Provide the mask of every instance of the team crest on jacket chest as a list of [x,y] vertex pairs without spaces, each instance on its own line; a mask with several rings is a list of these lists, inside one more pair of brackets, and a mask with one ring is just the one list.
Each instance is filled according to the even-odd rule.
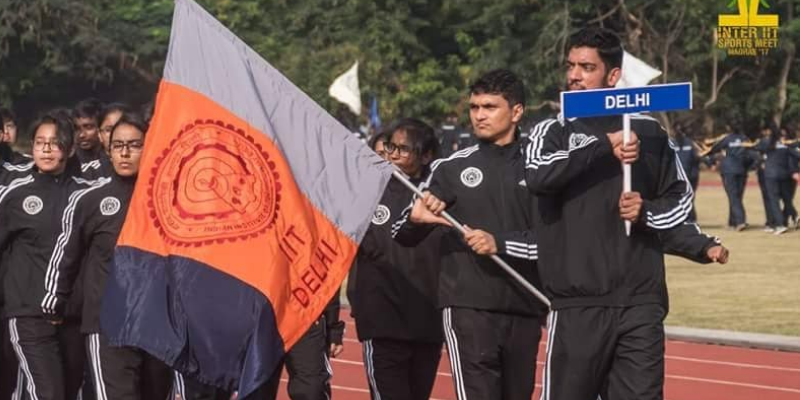
[[390,218],[391,214],[390,210],[387,206],[380,204],[374,213],[371,223],[377,225],[382,225],[386,223]]
[[572,150],[579,147],[589,138],[586,134],[582,133],[574,133],[570,135],[569,140],[569,150]]
[[121,207],[121,204],[118,198],[112,197],[105,197],[100,204],[100,210],[101,214],[105,216],[109,216],[114,215],[118,213]]
[[462,182],[466,187],[474,188],[481,184],[483,178],[483,174],[481,170],[474,167],[470,167],[463,170],[460,176]]
[[23,209],[27,214],[31,215],[35,215],[42,211],[43,207],[43,203],[42,199],[34,195],[32,195],[25,198],[22,205]]

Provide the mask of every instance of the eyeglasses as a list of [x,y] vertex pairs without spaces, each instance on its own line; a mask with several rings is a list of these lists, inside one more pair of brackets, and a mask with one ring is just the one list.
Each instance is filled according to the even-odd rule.
[[61,151],[61,146],[59,142],[55,141],[35,141],[33,144],[33,149],[37,151],[44,151],[46,147],[51,151]]
[[143,143],[141,140],[125,141],[115,141],[117,140],[111,142],[110,147],[111,150],[117,152],[122,153],[125,148],[132,153],[138,153],[142,151],[143,147]]
[[387,154],[393,154],[397,150],[400,156],[404,157],[408,156],[411,152],[411,148],[406,145],[398,145],[391,142],[385,142],[384,147]]

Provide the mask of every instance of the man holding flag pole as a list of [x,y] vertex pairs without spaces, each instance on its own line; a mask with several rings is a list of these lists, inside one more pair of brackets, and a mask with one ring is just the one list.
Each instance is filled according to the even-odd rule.
[[[696,225],[683,224],[691,208],[692,192],[664,130],[654,118],[636,114],[577,118],[569,118],[562,115],[558,119],[546,120],[535,127],[526,150],[526,186],[536,197],[538,207],[533,216],[539,239],[539,268],[544,290],[553,303],[548,323],[548,344],[541,399],[662,399],[664,372],[664,321],[668,307],[663,254],[669,252],[700,262],[727,262],[727,251],[716,239],[702,235]],[[613,88],[620,78],[624,52],[619,38],[612,31],[588,27],[572,36],[567,47],[567,87],[573,91]],[[629,138],[621,128],[631,133]]]
[[[480,143],[432,163],[430,175],[419,187],[426,192],[407,208],[393,226],[393,233],[399,242],[411,245],[424,239],[438,223],[463,228],[453,217],[464,223],[463,230],[453,228],[443,235],[441,250],[443,256],[439,283],[438,306],[441,312],[457,399],[484,399],[529,400],[533,392],[538,345],[547,302],[533,286],[538,286],[536,237],[532,228],[532,199],[524,187],[523,164],[518,125],[524,111],[525,95],[523,83],[509,70],[495,70],[482,75],[470,88],[470,118]],[[443,218],[445,209],[452,217]]]

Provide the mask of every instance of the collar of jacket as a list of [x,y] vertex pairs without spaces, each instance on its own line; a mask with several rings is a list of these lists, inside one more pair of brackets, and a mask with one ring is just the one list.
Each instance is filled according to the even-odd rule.
[[481,152],[490,157],[495,158],[511,159],[521,155],[519,135],[515,135],[514,140],[509,144],[501,146],[487,141],[479,140],[479,147]]
[[33,173],[35,180],[39,182],[61,184],[63,184],[69,180],[71,176],[67,170],[57,175],[54,174],[42,173],[35,166],[35,170]]
[[75,155],[84,162],[92,160],[101,159],[105,154],[101,145],[98,144],[98,146],[92,149],[88,150],[76,147]]
[[119,175],[115,172],[111,174],[112,181],[121,185],[126,186],[135,186],[138,174],[130,177],[124,177]]

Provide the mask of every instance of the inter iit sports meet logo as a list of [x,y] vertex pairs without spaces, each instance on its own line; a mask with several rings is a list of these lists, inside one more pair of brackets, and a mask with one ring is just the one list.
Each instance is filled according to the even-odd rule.
[[770,7],[766,0],[731,0],[727,7],[731,9],[738,9],[738,14],[722,14],[718,15],[717,44],[718,48],[726,50],[729,56],[752,56],[767,55],[770,50],[778,46],[778,36],[779,16],[775,14],[759,14],[759,6]]

